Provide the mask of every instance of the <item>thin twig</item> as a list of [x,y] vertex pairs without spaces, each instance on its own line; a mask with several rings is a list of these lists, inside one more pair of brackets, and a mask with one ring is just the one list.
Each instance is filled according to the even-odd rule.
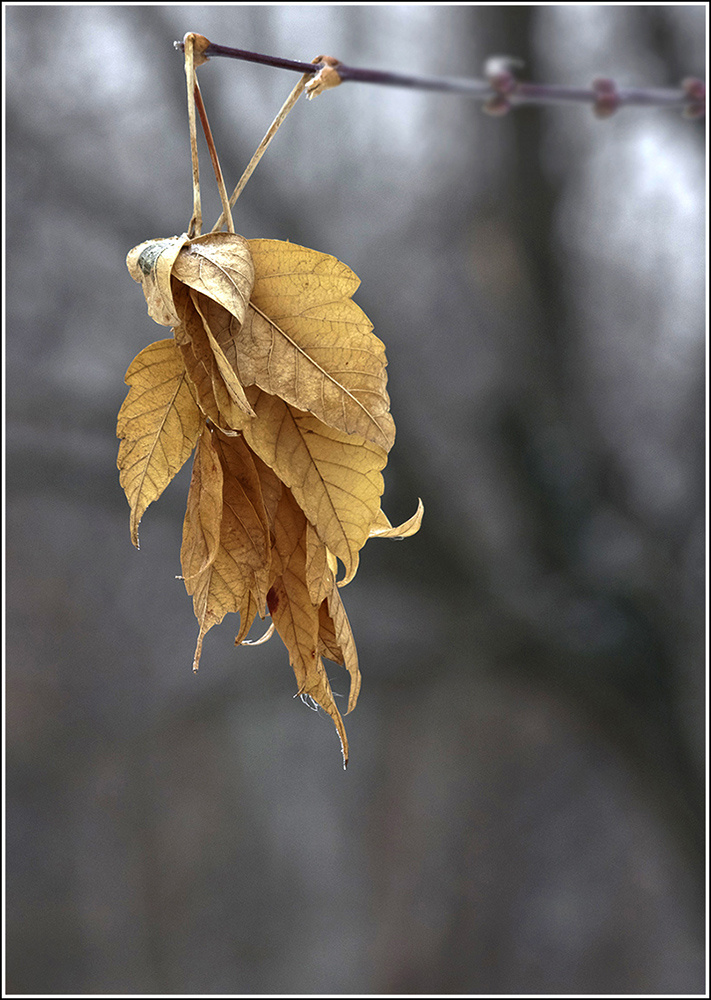
[[[314,78],[307,89],[312,96],[326,87],[348,82],[359,82],[379,85],[462,94],[484,102],[486,110],[499,115],[518,105],[541,105],[565,103],[589,103],[600,117],[606,117],[622,106],[681,108],[687,117],[702,117],[705,112],[705,83],[695,77],[684,80],[679,88],[617,88],[613,81],[604,79],[594,81],[591,87],[571,87],[559,85],[519,82],[510,70],[514,60],[490,59],[485,71],[487,79],[464,79],[422,76],[348,66],[338,60],[322,56],[318,62],[310,63],[287,59],[224,46],[203,39],[201,54],[203,62],[212,57],[225,57],[262,64],[298,72]],[[319,86],[317,77],[329,71],[329,83]],[[174,42],[176,48],[182,49],[184,43]]]

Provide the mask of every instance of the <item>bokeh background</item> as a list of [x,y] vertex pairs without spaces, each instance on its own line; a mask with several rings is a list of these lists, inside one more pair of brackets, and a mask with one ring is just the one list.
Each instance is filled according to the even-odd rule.
[[[309,245],[349,263],[363,281],[356,298],[387,345],[397,439],[386,473],[385,510],[395,524],[426,502],[422,532],[403,543],[371,541],[344,596],[359,649],[364,684],[358,708],[347,720],[352,763],[344,774],[332,722],[294,699],[295,682],[281,641],[235,650],[236,619],[208,634],[199,675],[190,672],[196,629],[190,600],[176,578],[189,466],[143,519],[140,553],[129,542],[127,504],[118,483],[114,429],[128,363],[144,345],[161,337],[124,265],[126,252],[141,241],[185,231],[192,208],[183,62],[171,43],[193,29],[220,43],[305,60],[326,52],[354,65],[430,74],[479,77],[487,55],[519,56],[526,79],[575,84],[608,74],[621,85],[671,86],[706,67],[706,6],[219,5],[4,5],[6,58],[7,664],[7,992],[19,994],[690,993],[704,991],[705,511],[705,127],[672,111],[627,109],[602,122],[585,106],[522,109],[497,120],[467,98],[352,84],[296,106],[236,206],[237,231]],[[228,185],[232,187],[296,78],[286,71],[215,59],[198,72]],[[203,146],[204,208],[208,226],[220,209]],[[331,664],[333,689],[347,695],[346,672]]]

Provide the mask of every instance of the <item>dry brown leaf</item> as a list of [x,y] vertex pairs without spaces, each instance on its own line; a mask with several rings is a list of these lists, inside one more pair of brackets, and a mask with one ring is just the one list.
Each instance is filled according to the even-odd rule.
[[267,600],[270,613],[275,626],[289,651],[291,664],[298,683],[298,694],[310,698],[325,710],[334,722],[341,744],[344,766],[347,766],[349,754],[348,741],[342,717],[336,705],[323,663],[317,651],[318,639],[318,612],[301,601],[302,591],[298,574],[288,574],[286,578],[279,577],[269,591]]
[[242,237],[233,233],[213,232],[189,241],[178,254],[173,265],[172,273],[174,278],[217,302],[241,323],[244,319],[254,284],[254,269],[248,242]]
[[256,617],[258,614],[262,619],[265,617],[264,604],[258,605],[257,601],[252,592],[250,590],[246,604],[244,604],[240,613],[240,628],[235,640],[235,645],[257,645],[271,637],[274,630],[272,625],[267,632],[267,635],[261,639],[248,642],[247,636]]
[[[262,495],[260,477],[250,452],[241,437],[225,437],[217,431],[205,431],[201,439],[201,446],[207,454],[200,454],[191,485],[192,500],[188,503],[183,531],[183,552],[187,557],[182,566],[186,589],[192,597],[200,631],[192,668],[198,669],[204,635],[230,612],[239,612],[241,616],[240,634],[246,635],[256,614],[263,614],[270,577],[270,531]],[[215,524],[213,490],[208,497],[202,474],[217,462],[222,470],[222,506],[218,544],[214,556],[205,540],[204,523]],[[206,567],[195,575],[194,567],[202,560]]]
[[174,300],[181,322],[174,329],[175,338],[181,353],[187,373],[203,412],[215,425],[227,434],[234,434],[248,422],[253,412],[245,396],[243,401],[250,413],[245,412],[244,407],[236,402],[233,395],[226,385],[211,345],[211,341],[202,319],[195,306],[189,289],[174,280]]
[[176,312],[171,285],[171,273],[175,262],[182,248],[188,241],[187,233],[180,236],[146,241],[129,251],[126,262],[131,277],[141,284],[148,307],[149,315],[160,325],[171,326],[178,322],[179,318]]
[[211,566],[215,559],[220,545],[220,532],[223,510],[223,467],[216,449],[213,445],[210,429],[205,424],[201,432],[194,455],[191,480],[184,523],[181,559],[183,578],[190,594],[196,578]]
[[[249,417],[253,417],[254,413],[246,397],[243,386],[235,370],[230,363],[212,332],[211,322],[214,323],[213,314],[219,317],[231,315],[213,300],[192,290],[190,298],[203,323],[204,330],[218,370],[224,382],[226,388],[232,400],[242,412]],[[243,425],[243,418],[239,417],[239,426]]]
[[337,572],[337,562],[326,546],[321,540],[310,522],[307,522],[306,535],[306,581],[312,603],[318,606],[324,601],[330,592],[332,582]]
[[[351,677],[348,712],[355,706],[360,688],[361,680],[355,643],[347,616],[335,582],[336,560],[320,540],[312,526],[306,519],[292,495],[283,495],[290,491],[280,491],[280,502],[271,520],[275,538],[272,553],[272,575],[277,577],[299,576],[298,588],[292,578],[288,587],[290,604],[294,604],[300,594],[302,607],[299,613],[303,619],[312,620],[314,611],[318,610],[318,652],[346,667]],[[272,474],[274,482],[279,482],[268,467],[263,466],[264,472]],[[295,558],[294,553],[298,549],[300,554]],[[254,464],[260,464],[256,455]],[[262,478],[263,492],[266,484]],[[301,560],[303,554],[303,577]]]
[[240,425],[243,415],[228,393],[218,369],[214,357],[209,350],[197,345],[195,340],[184,336],[184,327],[175,327],[175,334],[177,343],[182,356],[188,378],[205,416],[209,418],[214,425],[228,435],[236,435],[240,432],[233,428]]
[[276,511],[284,488],[282,482],[270,467],[265,463],[250,449],[251,457],[258,475],[268,523],[272,531],[276,515]]
[[250,240],[249,244],[255,268],[255,281],[249,309],[243,322],[234,322],[214,333],[244,385],[254,384],[271,395],[279,396],[292,406],[312,413],[326,424],[347,434],[357,434],[389,451],[396,435],[387,392],[386,356],[383,343],[373,334],[371,321],[351,299],[360,283],[355,274],[335,257],[277,240]]
[[319,651],[321,655],[340,665],[344,665],[344,654],[337,637],[336,632],[335,625],[329,613],[327,602],[325,599],[319,607]]
[[173,340],[161,340],[143,349],[130,365],[125,377],[130,390],[119,412],[117,423],[117,436],[121,439],[117,462],[121,483],[131,508],[130,527],[132,543],[138,548],[138,526],[147,506],[158,498],[191,454],[200,432],[202,415],[190,389],[180,354]]
[[[418,531],[424,513],[421,501],[414,516],[395,528],[380,509],[384,467],[396,433],[388,398],[385,349],[367,317],[352,300],[360,280],[335,257],[275,240],[247,240],[232,233],[215,233],[189,240],[186,235],[140,244],[126,258],[132,278],[141,282],[151,317],[174,328],[174,339],[150,345],[134,361],[125,377],[131,388],[118,417],[119,468],[131,509],[131,533],[136,544],[138,521],[149,503],[157,498],[197,444],[184,524],[181,557],[185,586],[193,601],[199,629],[193,665],[197,670],[206,633],[230,611],[241,614],[236,644],[244,643],[254,619],[269,610],[273,621],[262,642],[276,629],[287,646],[300,695],[320,705],[334,720],[347,764],[349,744],[321,656],[343,665],[351,676],[347,712],[356,706],[361,680],[355,643],[338,588],[349,582],[357,571],[360,550],[369,537],[402,538]],[[337,582],[338,559],[345,568],[344,578]]]
[[311,603],[319,608],[319,641],[321,654],[346,667],[351,675],[351,685],[347,713],[355,707],[360,688],[361,680],[355,643],[347,616],[336,583],[337,564],[332,554],[318,537],[311,524],[306,522],[306,545],[305,579]]
[[299,695],[308,696],[321,706],[334,721],[341,743],[345,768],[348,761],[348,744],[342,717],[336,705],[328,678],[320,654],[322,644],[319,639],[320,623],[319,607],[312,604],[305,580],[306,553],[305,548],[306,522],[302,511],[288,490],[284,490],[278,506],[274,526],[274,552],[278,558],[272,558],[277,575],[268,593],[267,602],[273,623],[289,652],[290,661],[296,677]]
[[245,439],[252,449],[293,493],[299,505],[325,545],[344,563],[346,581],[351,580],[357,567],[357,553],[366,541],[379,509],[384,486],[381,471],[388,459],[383,449],[355,435],[348,435],[327,426],[313,416],[291,407],[282,400],[251,387],[246,392],[257,416],[243,431]]
[[347,669],[351,678],[348,704],[346,714],[352,711],[356,705],[361,685],[361,675],[359,670],[357,650],[349,621],[339,591],[334,582],[330,594],[319,608],[319,638],[326,656],[333,659]]

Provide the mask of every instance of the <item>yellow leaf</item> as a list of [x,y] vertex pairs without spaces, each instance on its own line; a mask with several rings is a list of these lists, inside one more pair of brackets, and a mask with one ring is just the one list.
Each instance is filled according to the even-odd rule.
[[190,556],[183,565],[186,590],[193,596],[194,611],[199,624],[199,634],[192,668],[197,671],[205,634],[229,612],[239,612],[241,617],[240,635],[246,635],[256,613],[262,613],[269,585],[270,561],[270,533],[262,495],[260,477],[248,448],[240,437],[226,437],[217,430],[204,435],[204,447],[213,453],[209,458],[201,457],[201,473],[216,461],[222,469],[222,512],[220,522],[219,544],[211,560],[196,576],[190,574],[194,564],[202,558],[205,562],[211,553],[209,547],[196,540],[204,521],[210,520],[214,526],[214,511],[205,514],[201,492],[193,505],[189,503],[184,524],[183,551]]
[[[249,417],[253,417],[254,413],[246,397],[244,389],[236,371],[229,362],[213,333],[213,328],[222,326],[229,322],[231,315],[212,299],[193,291],[190,296],[193,305],[200,317],[213,355],[218,369],[226,388],[234,403]],[[239,427],[244,423],[241,417]]]
[[216,450],[212,443],[212,436],[208,427],[204,426],[200,435],[195,452],[184,523],[181,559],[183,578],[190,594],[193,581],[213,563],[219,549],[221,524],[223,509],[223,468]]
[[347,580],[351,579],[357,567],[357,553],[367,539],[378,512],[384,486],[381,471],[387,461],[385,450],[355,435],[348,435],[327,426],[313,416],[293,408],[277,397],[249,388],[247,394],[257,416],[243,431],[245,439],[254,452],[270,467],[291,491],[321,540],[345,566]]
[[[278,505],[283,489],[282,483],[268,466],[244,444],[245,449],[251,461],[246,461],[245,465],[251,477],[252,464],[258,478],[270,539]],[[254,619],[257,614],[264,618],[265,599],[263,594],[259,595],[259,604],[250,591],[250,602],[241,614],[240,629],[234,644],[239,645],[244,642]],[[252,641],[249,645],[255,645],[269,638],[273,630],[273,625],[264,638]],[[274,575],[274,551],[268,561],[270,574]],[[251,479],[242,485],[248,494],[252,489]],[[231,466],[232,474],[240,475],[238,466],[233,462]]]
[[209,418],[214,425],[228,435],[236,435],[240,432],[234,428],[235,423],[238,427],[241,419],[246,419],[228,393],[211,352],[201,350],[194,341],[183,337],[184,327],[175,327],[176,340],[183,359],[188,378],[205,416]]
[[290,661],[296,677],[298,686],[297,694],[309,697],[324,709],[334,722],[340,741],[345,769],[348,762],[348,741],[342,717],[336,705],[321,657],[317,654],[318,632],[318,612],[302,603],[299,599],[302,595],[298,577],[290,575],[286,578],[278,577],[268,594],[268,606],[275,626],[290,653]]
[[249,240],[255,269],[255,282],[249,307],[243,322],[233,322],[216,336],[243,385],[254,384],[271,395],[279,396],[291,405],[314,414],[322,422],[347,434],[357,434],[389,452],[396,434],[387,391],[386,357],[383,343],[372,333],[372,323],[351,298],[360,282],[349,268],[332,256],[285,242],[270,240]]
[[[251,419],[243,407],[237,403],[225,383],[203,322],[193,302],[188,288],[174,281],[174,298],[181,321],[174,329],[175,338],[181,353],[185,367],[203,412],[215,425],[228,434],[234,434]],[[245,395],[244,400],[252,415],[254,415]]]
[[352,711],[356,705],[361,685],[361,675],[359,670],[357,650],[349,621],[338,589],[333,578],[328,598],[319,607],[319,637],[322,653],[347,669],[350,675],[350,689],[346,714]]
[[340,665],[344,664],[344,655],[336,634],[335,624],[331,618],[328,609],[327,601],[325,599],[319,607],[319,653],[327,658]]
[[241,323],[245,316],[254,282],[254,269],[248,242],[242,237],[233,233],[213,232],[190,241],[178,254],[172,269],[173,277],[219,303]]
[[276,515],[276,511],[283,491],[283,485],[281,481],[271,468],[265,463],[250,448],[250,454],[259,478],[268,524],[272,529]]
[[202,422],[201,412],[191,393],[180,354],[173,340],[168,339],[151,344],[139,353],[126,372],[125,381],[131,388],[119,412],[117,423],[117,435],[121,440],[117,461],[121,483],[131,508],[130,527],[133,544],[138,548],[138,525],[148,505],[157,499],[188,458],[196,443]]
[[279,558],[273,561],[278,573],[268,593],[267,604],[274,624],[288,651],[297,682],[299,695],[310,697],[322,707],[333,720],[340,738],[345,768],[348,760],[348,744],[342,717],[336,705],[320,654],[321,644],[319,639],[320,621],[319,608],[312,604],[305,580],[306,553],[305,548],[306,519],[291,493],[285,490],[278,506],[274,526],[274,549]]
[[318,606],[325,600],[331,590],[331,584],[337,570],[337,564],[330,564],[328,559],[329,553],[327,548],[318,536],[311,523],[307,521],[306,536],[306,581],[312,603]]
[[347,668],[351,676],[351,683],[348,708],[349,713],[355,706],[361,682],[356,648],[349,621],[336,584],[336,561],[325,545],[321,542],[311,524],[307,521],[305,539],[306,562],[305,567],[305,579],[311,603],[319,608],[319,652]]
[[180,236],[146,241],[129,251],[126,261],[129,272],[132,278],[141,284],[151,318],[160,325],[171,326],[178,322],[171,286],[171,273],[176,259],[181,249],[188,241],[187,233]]

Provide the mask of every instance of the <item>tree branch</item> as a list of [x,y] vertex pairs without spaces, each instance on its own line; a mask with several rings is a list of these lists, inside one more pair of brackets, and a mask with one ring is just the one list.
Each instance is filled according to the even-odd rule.
[[[513,71],[521,65],[517,60],[504,57],[490,58],[485,65],[485,79],[466,79],[412,75],[349,66],[332,57],[320,56],[311,62],[301,62],[229,47],[210,42],[203,36],[196,35],[195,65],[199,65],[213,57],[226,57],[294,71],[312,77],[306,85],[307,96],[311,97],[347,81],[466,95],[483,102],[485,111],[494,115],[501,115],[518,105],[546,105],[564,103],[589,103],[598,117],[608,117],[621,107],[628,106],[682,109],[685,117],[698,118],[705,115],[705,82],[697,78],[686,78],[677,89],[655,88],[619,88],[608,78],[595,79],[590,87],[573,87],[551,84],[526,83],[518,80]],[[182,51],[185,43],[176,40],[175,47]]]

